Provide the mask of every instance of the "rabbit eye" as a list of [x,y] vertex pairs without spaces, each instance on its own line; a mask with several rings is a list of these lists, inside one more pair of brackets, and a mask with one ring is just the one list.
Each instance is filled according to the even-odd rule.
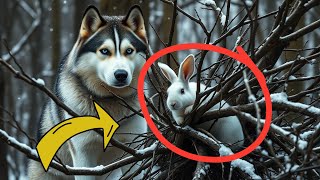
[[181,94],[184,94],[185,92],[183,88],[181,90]]

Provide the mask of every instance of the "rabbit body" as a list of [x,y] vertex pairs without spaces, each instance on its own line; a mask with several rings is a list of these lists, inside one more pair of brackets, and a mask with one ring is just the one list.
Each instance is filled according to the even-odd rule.
[[[178,76],[176,76],[173,70],[168,66],[159,62],[158,64],[162,72],[165,76],[171,83],[171,84],[167,90],[168,97],[166,102],[168,107],[171,112],[174,119],[178,125],[183,125],[186,115],[190,113],[193,107],[196,97],[197,83],[193,82],[189,82],[194,70],[194,59],[193,55],[190,55],[181,63]],[[244,137],[242,127],[239,121],[239,119],[235,116],[234,116],[210,120],[195,126],[196,128],[200,128],[205,130],[209,132],[217,139],[222,142],[227,144],[234,145],[232,149],[238,148],[238,147],[243,145]],[[201,104],[205,104],[211,99],[212,95],[209,95]],[[204,84],[200,84],[200,92],[204,92],[206,87]],[[223,108],[230,107],[223,99],[220,103],[225,106],[221,107]],[[218,104],[213,107],[209,109],[211,110],[220,108],[220,104]]]
[[[216,138],[220,141],[224,143],[231,144],[236,144],[237,147],[243,145],[243,141],[244,137],[241,124],[236,116],[230,116],[208,121],[195,126],[196,128],[200,128],[205,130],[209,132]],[[197,83],[193,82],[189,82],[188,85],[189,94],[190,96],[185,105],[186,108],[177,110],[171,110],[173,117],[177,123],[177,124],[181,125],[184,121],[186,115],[191,112],[194,103],[196,98]],[[220,109],[220,104],[223,105],[222,109],[230,106],[223,100],[221,100],[220,103],[214,106],[209,110]],[[203,92],[205,89],[205,85],[200,84],[200,92]],[[208,100],[203,101],[202,104],[206,104],[211,97],[210,96],[206,98]],[[168,100],[167,103],[171,104]]]

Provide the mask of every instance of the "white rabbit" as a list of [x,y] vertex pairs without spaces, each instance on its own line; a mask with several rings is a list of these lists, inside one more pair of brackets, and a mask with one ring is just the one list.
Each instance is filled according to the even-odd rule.
[[[168,97],[167,100],[167,105],[171,112],[174,119],[178,125],[182,125],[184,121],[185,116],[191,111],[196,98],[197,82],[189,82],[190,79],[194,72],[194,56],[191,54],[184,59],[179,68],[178,77],[175,73],[168,65],[162,63],[158,63],[159,66],[163,74],[171,83],[170,87],[167,90]],[[208,131],[216,138],[220,141],[224,143],[231,144],[236,144],[232,147],[238,147],[244,144],[243,143],[244,137],[241,124],[236,116],[229,117],[221,118],[218,120],[211,120],[198,125],[196,127],[204,129]],[[200,84],[200,92],[204,91],[206,86],[204,84]],[[224,108],[229,106],[226,102],[222,100],[221,103],[225,105]],[[216,109],[220,108],[218,103],[217,105],[210,109]],[[205,101],[201,103],[204,104],[209,101]],[[211,98],[208,96],[207,100]]]

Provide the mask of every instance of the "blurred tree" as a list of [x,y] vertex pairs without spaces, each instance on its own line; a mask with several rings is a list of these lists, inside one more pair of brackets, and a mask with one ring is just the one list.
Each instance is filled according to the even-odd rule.
[[[0,142],[0,175],[1,179],[8,179],[8,169],[6,157],[7,151],[7,145],[5,142],[1,141]],[[5,74],[1,66],[0,69],[0,107],[4,107],[5,101],[5,89],[3,88],[5,83],[4,84],[5,78]],[[4,122],[4,113],[2,109],[0,109],[0,129],[3,130],[5,129]],[[1,28],[0,30],[0,40],[1,38]],[[1,50],[1,45],[0,48],[0,55],[2,51]]]
[[60,58],[61,53],[60,40],[61,35],[60,30],[61,30],[60,25],[61,13],[60,0],[53,0],[52,4],[52,8],[51,21],[52,26],[50,27],[52,43],[52,71],[55,72],[57,71],[58,63],[61,57]]
[[[291,50],[286,52],[285,53],[285,58],[287,62],[291,61],[299,56],[303,56],[303,51],[299,51],[303,49],[304,49],[305,44],[303,43],[305,42],[303,37],[295,41],[290,42],[290,44],[287,48]],[[287,91],[288,95],[292,95],[297,93],[303,91],[305,82],[294,82],[288,84]],[[305,17],[303,17],[299,22],[296,29],[298,30],[299,29],[303,28],[305,25],[304,20],[305,22]],[[300,74],[303,73],[303,69],[296,73],[296,74]]]
[[[1,179],[8,179],[8,171],[7,158],[6,160],[7,154],[7,145],[5,142],[1,141],[0,142],[0,175]],[[3,67],[0,67],[0,107],[4,107],[5,105],[5,78],[6,76],[4,70],[3,72]],[[7,3],[5,2],[6,3],[2,6],[0,6],[0,40],[2,44],[3,38],[2,40],[2,35],[4,31],[5,24],[2,23],[5,22],[5,15],[4,15],[6,11]],[[4,113],[2,109],[0,109],[0,129],[4,130],[5,128],[3,118],[4,120]],[[0,58],[3,53],[2,48],[4,46],[0,45]]]
[[[161,39],[162,39],[167,42],[166,43],[167,46],[172,46],[170,45],[176,44],[177,40],[177,35],[176,26],[178,13],[174,14],[173,15],[174,9],[171,5],[167,4],[164,4],[163,7],[163,15],[161,25],[159,30]],[[167,57],[167,64],[174,69],[176,69],[178,66],[171,60],[169,54]],[[177,56],[173,56],[176,58],[177,60]],[[159,44],[161,43],[156,43]]]
[[[319,19],[320,15],[320,8],[318,5],[315,9],[314,14],[310,15],[309,16],[312,22],[313,22]],[[314,62],[311,67],[313,75],[317,75],[320,74],[320,63],[318,62]],[[319,45],[318,42],[320,42],[320,38],[319,33],[313,33],[311,36],[313,37],[309,38],[314,40],[310,42],[314,44],[313,45],[314,47]],[[313,95],[313,99],[317,99],[319,98],[319,94],[318,93],[314,93]],[[320,107],[320,103],[317,101],[316,100],[315,105],[316,107]],[[316,82],[320,82],[320,78],[318,78],[314,81]],[[312,87],[314,87],[319,83],[314,83],[316,84]]]
[[74,4],[75,9],[74,12],[74,30],[73,32],[75,33],[74,40],[76,41],[77,37],[78,39],[78,34],[80,27],[82,19],[83,13],[84,15],[85,9],[93,2],[88,2],[88,0],[83,0],[81,1],[75,1]]
[[[284,58],[286,62],[289,62],[295,59],[299,56],[303,56],[303,51],[299,51],[303,49],[304,49],[305,44],[304,43],[304,37],[302,37],[294,41],[290,42],[290,44],[288,47],[290,50],[284,53],[285,58]],[[288,96],[289,95],[293,95],[303,91],[305,88],[306,82],[301,81],[298,81],[294,82],[288,83],[288,86],[286,87]],[[287,118],[287,120],[293,120],[296,122],[301,122],[306,118],[302,116],[301,115],[292,113],[288,113]],[[306,16],[302,17],[297,26],[296,30],[303,28],[305,25],[305,17]],[[297,72],[294,74],[299,75],[307,74],[304,72],[308,71],[304,68],[302,68]],[[296,78],[295,75],[289,75],[288,79]],[[306,99],[301,99],[300,102],[302,102]],[[288,72],[286,73],[291,73],[289,68]]]
[[100,9],[102,14],[109,15],[126,15],[126,14],[130,7],[136,4],[140,5],[143,14],[145,18],[145,22],[147,33],[149,29],[148,23],[149,25],[149,18],[148,20],[149,14],[149,7],[148,5],[149,1],[145,0],[130,0],[126,1],[112,0],[101,0],[100,3]]

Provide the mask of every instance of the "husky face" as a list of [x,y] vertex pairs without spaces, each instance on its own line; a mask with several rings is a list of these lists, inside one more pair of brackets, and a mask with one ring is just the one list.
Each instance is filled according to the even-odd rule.
[[72,62],[67,63],[72,67],[72,73],[74,73],[85,87],[93,94],[101,97],[110,96],[114,94],[121,96],[131,95],[135,90],[137,84],[137,80],[140,70],[145,62],[144,55],[147,49],[147,41],[143,17],[140,8],[137,6],[133,6],[125,17],[117,16],[101,16],[95,7],[89,7],[86,12],[83,19],[78,40],[74,48],[70,54],[74,54],[74,58],[70,58]]

